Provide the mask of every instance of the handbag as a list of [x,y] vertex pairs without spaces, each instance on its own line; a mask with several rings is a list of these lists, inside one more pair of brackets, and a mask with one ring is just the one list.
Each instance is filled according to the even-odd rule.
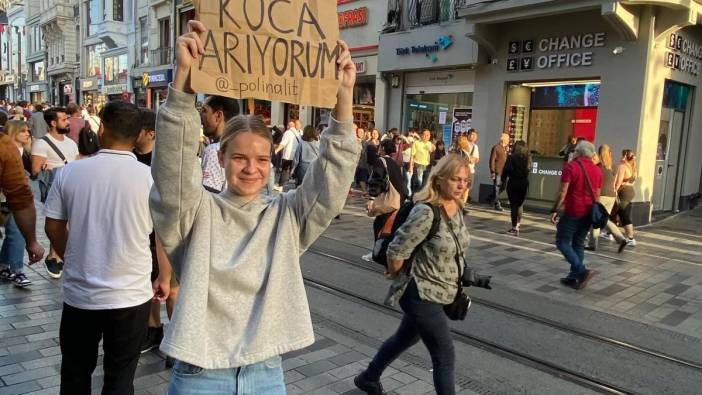
[[368,217],[375,217],[384,214],[390,213],[399,209],[401,205],[401,201],[399,192],[395,188],[390,181],[389,176],[386,159],[382,157],[380,158],[385,168],[385,182],[388,187],[386,191],[378,195],[373,201],[368,211]]
[[592,227],[596,229],[600,229],[605,228],[609,220],[610,214],[604,206],[597,200],[588,175],[585,170],[584,167],[580,161],[575,161],[580,167],[585,178],[586,184],[591,196],[593,199],[593,206],[591,212],[591,217]]
[[458,271],[457,291],[455,296],[453,302],[443,307],[445,313],[450,320],[458,321],[459,320],[464,320],[471,305],[471,299],[463,292],[461,270],[462,267],[460,258],[462,255],[462,249],[459,241],[453,229],[452,225],[444,208],[442,206],[442,215],[447,223],[450,232],[456,244],[457,251],[455,256],[455,260]]

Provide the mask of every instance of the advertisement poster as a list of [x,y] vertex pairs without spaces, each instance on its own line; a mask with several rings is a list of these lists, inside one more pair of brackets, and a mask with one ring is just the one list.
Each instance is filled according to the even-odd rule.
[[457,108],[453,110],[453,120],[452,141],[454,141],[459,133],[467,133],[472,127],[472,122],[473,110],[469,108]]

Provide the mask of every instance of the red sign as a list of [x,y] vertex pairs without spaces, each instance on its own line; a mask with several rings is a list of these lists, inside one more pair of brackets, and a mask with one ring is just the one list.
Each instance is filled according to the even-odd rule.
[[340,29],[365,25],[368,23],[368,7],[361,7],[361,8],[340,12],[338,14],[338,21]]

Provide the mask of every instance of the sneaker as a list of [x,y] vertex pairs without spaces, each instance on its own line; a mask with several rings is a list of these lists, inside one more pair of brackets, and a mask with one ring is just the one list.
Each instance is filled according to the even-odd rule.
[[515,236],[519,236],[520,233],[519,230],[520,229],[512,228],[511,229],[507,231],[507,233]]
[[568,287],[575,289],[577,289],[577,285],[578,281],[576,279],[568,277],[564,278],[562,278],[560,279],[560,283]]
[[0,280],[7,281],[12,281],[14,276],[14,275],[9,268],[8,269],[7,267],[1,270],[0,271]]
[[588,245],[589,246],[585,246],[584,249],[590,251],[596,251],[596,247]]
[[502,212],[505,210],[499,205],[495,205],[494,209],[497,211]]
[[164,336],[163,329],[163,325],[155,328],[151,327],[148,328],[147,334],[146,338],[142,344],[141,349],[141,353],[145,353],[160,346],[160,344]]
[[283,192],[283,187],[281,186],[275,186],[274,185],[273,190],[279,192]]
[[619,253],[621,254],[625,248],[625,247],[629,245],[629,242],[626,240],[624,240],[619,243],[618,252]]
[[26,287],[32,284],[31,280],[29,280],[25,274],[21,272],[14,274],[14,275],[12,279],[13,284],[17,287],[22,288]]
[[384,395],[386,394],[380,381],[370,381],[365,378],[365,372],[362,372],[354,378],[354,383],[357,388],[369,395]]
[[361,257],[361,259],[365,261],[370,262],[372,261],[372,252],[366,254]]
[[615,239],[613,235],[609,233],[603,232],[600,234],[600,238],[611,241],[615,241]]
[[59,262],[57,259],[51,258],[47,258],[45,261],[45,265],[47,272],[51,278],[57,279],[61,278],[63,266],[63,262]]
[[634,238],[630,238],[626,241],[627,245],[632,246],[632,247],[637,245],[637,243],[635,239]]
[[585,288],[591,279],[597,272],[593,270],[587,270],[585,274],[577,281],[576,289],[580,290]]

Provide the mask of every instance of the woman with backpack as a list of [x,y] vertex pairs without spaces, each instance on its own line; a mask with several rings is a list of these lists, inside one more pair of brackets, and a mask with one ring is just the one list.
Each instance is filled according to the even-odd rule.
[[[398,193],[400,205],[404,202],[409,194],[404,179],[402,168],[393,160],[393,156],[396,152],[396,143],[392,140],[384,140],[381,144],[382,151],[384,155],[377,158],[371,169],[371,174],[369,178],[369,195],[374,198],[378,197],[381,193],[385,193],[391,185]],[[392,212],[376,215],[373,225],[374,235],[376,239],[380,231],[387,220],[392,214]],[[373,199],[368,202],[368,209],[370,213],[373,208]],[[389,180],[390,185],[386,185]]]
[[270,173],[272,137],[261,117],[240,115],[229,121],[220,142],[219,158],[225,169],[227,188],[220,194],[208,193],[201,185],[201,173],[196,154],[200,116],[195,108],[195,93],[190,84],[190,70],[205,53],[202,36],[208,29],[199,21],[189,21],[188,32],[178,38],[175,47],[176,69],[166,103],[158,111],[158,135],[152,169],[154,181],[150,202],[154,226],[181,284],[178,304],[160,347],[161,351],[176,359],[167,393],[171,395],[211,392],[231,394],[284,394],[286,390],[280,355],[307,347],[315,340],[300,264],[300,256],[322,233],[344,206],[360,148],[353,133],[353,93],[356,71],[348,46],[341,40],[337,70],[339,86],[329,128],[321,135],[319,159],[310,164],[301,188],[269,197],[261,194]]
[[508,233],[519,236],[524,203],[526,199],[529,186],[529,176],[532,164],[528,149],[525,142],[520,140],[514,143],[513,151],[509,156],[502,171],[500,193],[506,188],[510,206],[512,226]]
[[309,125],[304,128],[302,138],[301,144],[298,146],[295,158],[296,159],[295,168],[296,187],[299,187],[302,183],[307,170],[312,162],[318,159],[319,155],[319,140],[315,128]]
[[468,230],[461,213],[463,203],[462,199],[467,187],[470,173],[468,160],[455,153],[442,158],[432,170],[425,187],[414,195],[415,204],[406,220],[397,230],[387,249],[387,266],[386,277],[396,279],[386,303],[392,305],[398,302],[404,313],[399,328],[394,335],[384,342],[366,370],[355,377],[354,382],[357,387],[368,394],[384,394],[380,379],[384,370],[406,350],[413,346],[421,339],[428,349],[431,356],[435,390],[440,395],[455,394],[454,361],[454,347],[444,306],[452,304],[457,295],[465,263],[464,257],[470,241]]

